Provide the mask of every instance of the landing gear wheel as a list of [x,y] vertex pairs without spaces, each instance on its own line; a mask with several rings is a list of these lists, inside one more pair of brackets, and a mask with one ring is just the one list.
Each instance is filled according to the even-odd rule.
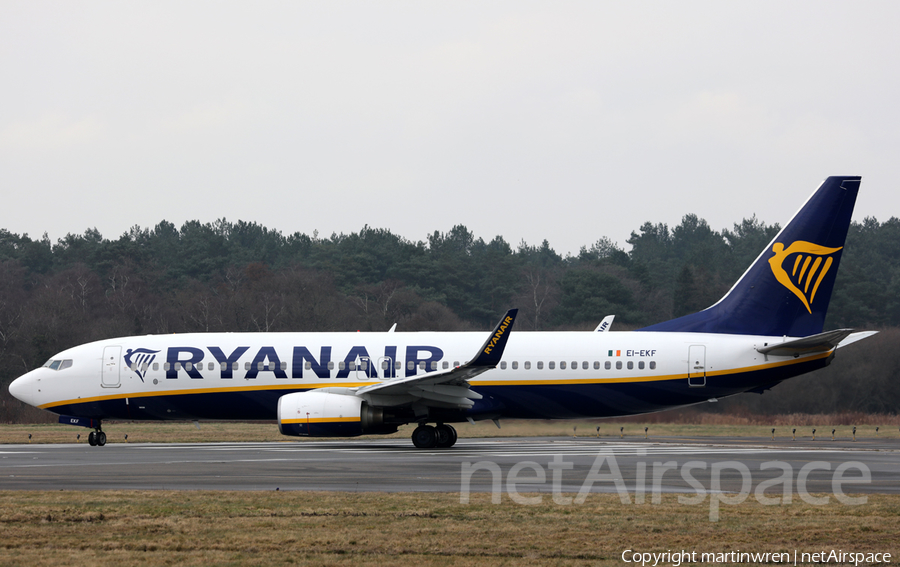
[[439,424],[435,427],[436,437],[436,446],[442,448],[448,448],[453,446],[456,442],[458,437],[455,428],[446,424]]
[[99,431],[98,431],[96,435],[96,445],[99,446],[105,446],[107,439],[105,432]]
[[434,448],[437,444],[437,435],[434,427],[427,425],[421,425],[415,429],[412,435],[412,440],[416,448]]
[[91,431],[88,436],[88,442],[90,446],[97,446],[97,435],[95,431]]

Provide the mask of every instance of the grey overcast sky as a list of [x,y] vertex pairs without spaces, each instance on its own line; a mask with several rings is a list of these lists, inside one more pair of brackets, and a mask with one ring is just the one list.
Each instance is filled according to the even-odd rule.
[[573,253],[605,236],[627,249],[626,238],[646,221],[677,225],[685,213],[696,213],[718,231],[754,214],[768,223],[785,222],[827,175],[863,175],[855,219],[900,217],[900,2],[522,2],[122,2],[4,1],[0,3],[0,227],[38,239],[45,231],[52,240],[93,227],[114,240],[134,226],[152,227],[160,221],[252,220],[285,233],[353,233],[367,223],[417,241],[461,223],[487,241],[500,234],[512,245],[547,241],[560,253]]

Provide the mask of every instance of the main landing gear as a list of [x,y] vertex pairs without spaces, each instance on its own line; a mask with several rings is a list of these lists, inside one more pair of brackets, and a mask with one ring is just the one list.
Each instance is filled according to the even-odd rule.
[[456,442],[458,437],[455,428],[447,424],[440,423],[435,426],[424,424],[419,426],[413,431],[412,436],[413,445],[418,448],[448,448],[453,446]]
[[101,426],[98,422],[96,429],[90,432],[88,436],[88,442],[90,446],[105,446],[107,441],[107,437],[105,433],[101,430]]

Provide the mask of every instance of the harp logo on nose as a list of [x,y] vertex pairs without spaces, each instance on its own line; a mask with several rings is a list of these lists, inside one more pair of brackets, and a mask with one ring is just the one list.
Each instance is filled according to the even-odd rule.
[[829,271],[834,261],[834,254],[843,248],[831,248],[804,241],[795,241],[786,248],[783,243],[778,242],[773,245],[772,250],[774,254],[768,261],[777,281],[799,298],[810,313],[818,288]]
[[127,349],[124,359],[126,366],[132,369],[143,382],[150,364],[155,360],[156,356],[160,351],[156,350],[151,350],[143,348],[136,349]]

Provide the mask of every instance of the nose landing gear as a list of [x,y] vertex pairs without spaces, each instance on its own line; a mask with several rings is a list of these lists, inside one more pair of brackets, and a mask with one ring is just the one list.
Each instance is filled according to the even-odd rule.
[[100,428],[99,423],[95,431],[91,431],[88,436],[88,441],[89,445],[94,446],[105,446],[107,441],[107,437],[105,433]]
[[435,426],[431,426],[426,424],[421,425],[415,429],[412,435],[413,444],[418,448],[447,448],[451,447],[456,443],[458,436],[455,428],[447,424],[440,423]]

